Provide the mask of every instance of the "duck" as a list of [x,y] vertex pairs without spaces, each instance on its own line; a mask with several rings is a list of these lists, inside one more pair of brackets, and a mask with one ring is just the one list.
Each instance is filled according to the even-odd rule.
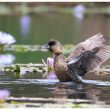
[[53,53],[54,63],[54,71],[56,75],[60,82],[66,82],[73,81],[79,83],[77,82],[81,82],[81,78],[85,76],[85,75],[91,71],[92,71],[99,66],[100,66],[106,61],[110,58],[110,46],[105,45],[105,40],[104,36],[100,33],[97,34],[90,37],[86,40],[82,42],[77,44],[74,48],[73,50],[68,57],[65,57],[62,50],[62,46],[60,42],[58,40],[52,39],[45,45],[42,46],[42,48],[44,48],[48,50]]

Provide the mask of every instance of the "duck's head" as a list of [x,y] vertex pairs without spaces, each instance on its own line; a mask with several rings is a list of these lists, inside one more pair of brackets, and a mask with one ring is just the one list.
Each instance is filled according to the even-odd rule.
[[54,53],[54,54],[58,55],[62,53],[62,48],[60,42],[56,40],[53,39],[51,40],[44,46],[43,45],[44,48],[49,50],[49,51]]

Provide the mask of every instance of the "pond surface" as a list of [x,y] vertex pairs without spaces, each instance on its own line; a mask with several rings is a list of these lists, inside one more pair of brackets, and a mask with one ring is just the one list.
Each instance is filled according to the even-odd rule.
[[[110,82],[107,83],[101,81],[98,83],[90,81],[91,82],[90,85],[88,80],[86,80],[86,83],[79,83],[67,82],[69,83],[60,82],[56,79],[42,79],[42,74],[40,73],[29,73],[22,75],[20,75],[20,78],[15,78],[15,73],[5,73],[1,72],[0,77],[0,89],[7,89],[11,91],[11,97],[13,97],[16,99],[12,99],[19,102],[26,102],[37,103],[47,104],[52,103],[54,108],[54,104],[61,104],[61,105],[65,104],[69,103],[74,104],[96,104],[98,108],[99,107],[109,107],[110,101],[110,93],[109,95],[110,89]],[[23,100],[20,101],[20,99],[18,100],[15,98],[21,98],[24,97],[28,99],[28,100]],[[33,100],[27,101],[31,98],[37,98],[37,100]],[[42,107],[40,104],[38,107]],[[38,100],[40,98],[43,100]],[[57,99],[55,102],[54,99]],[[69,99],[68,101],[65,99]],[[83,107],[81,106],[79,105],[79,107]],[[51,100],[51,101],[48,100],[52,99]],[[62,98],[63,100],[63,101],[61,100]],[[87,107],[89,106],[84,106]],[[105,83],[105,85],[103,84]],[[61,107],[63,106],[59,106]]]
[[[16,44],[27,44],[31,45],[40,44],[44,44],[48,42],[51,38],[54,38],[61,41],[63,45],[64,44],[75,44],[82,41],[91,36],[100,32],[102,32],[106,37],[108,39],[110,38],[110,30],[109,32],[110,26],[110,16],[102,15],[87,15],[82,19],[78,19],[76,18],[72,15],[61,14],[51,13],[44,13],[46,14],[41,14],[29,16],[30,15],[22,16],[0,16],[0,30],[3,31],[8,32],[13,35],[16,39],[17,40]],[[66,83],[60,82],[56,79],[42,79],[42,77],[43,73],[33,73],[21,74],[19,78],[16,78],[16,77],[15,73],[11,72],[7,73],[8,72],[0,72],[0,89],[6,89],[10,90],[11,93],[11,97],[22,98],[20,97],[31,98],[43,98],[44,100],[37,102],[38,103],[52,103],[52,102],[51,100],[51,102],[45,101],[47,98],[56,98],[60,100],[61,99],[71,99],[73,100],[65,101],[59,101],[53,102],[54,103],[59,103],[63,105],[64,103],[79,104],[94,104],[99,106],[97,107],[108,107],[110,104],[110,81],[109,83],[110,76],[109,74],[106,78],[105,76],[105,81],[107,77],[107,82],[98,82],[92,82],[92,85],[89,81],[85,83],[80,83],[78,84],[71,82]],[[9,51],[4,53],[4,55],[11,54],[10,59],[8,62],[9,64],[14,63],[14,64],[19,63],[23,64],[30,63],[42,63],[42,57],[45,61],[48,57],[53,55],[49,54],[51,53],[38,51],[32,52],[15,52]],[[93,79],[96,77],[92,76],[90,77]],[[101,81],[103,81],[103,79],[101,76]],[[108,41],[108,45],[110,43],[109,40]],[[75,107],[79,107],[81,106],[77,106]]]

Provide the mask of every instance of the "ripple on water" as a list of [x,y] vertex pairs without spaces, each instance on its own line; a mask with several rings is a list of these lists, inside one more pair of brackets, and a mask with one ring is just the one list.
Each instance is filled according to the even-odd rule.
[[54,79],[18,79],[16,80],[10,80],[4,81],[0,81],[0,84],[42,84],[46,85],[51,84],[52,85],[58,83],[56,82],[60,82],[56,79],[52,80]]
[[110,82],[109,81],[105,81],[93,80],[83,80],[83,83],[88,84],[99,86],[110,86]]

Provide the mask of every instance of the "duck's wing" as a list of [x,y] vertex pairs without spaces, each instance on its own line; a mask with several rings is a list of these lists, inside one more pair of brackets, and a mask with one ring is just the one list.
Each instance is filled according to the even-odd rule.
[[85,75],[85,72],[86,74],[91,66],[91,61],[94,59],[97,52],[98,51],[100,50],[94,51],[88,51],[90,50],[84,52],[74,59],[68,62],[67,63],[68,67],[70,72],[69,72],[71,77],[74,79],[74,77],[78,75],[83,76]]
[[95,48],[97,47],[101,47],[105,45],[103,44],[105,41],[105,40],[102,34],[98,33],[100,34],[97,34],[89,38],[85,41],[78,44],[76,46],[74,50],[69,56],[67,59],[70,60],[78,56],[85,51],[90,50],[90,51]]
[[[99,34],[95,35],[91,37],[84,42],[82,42],[76,46],[74,52],[71,53],[67,59],[69,61],[74,60],[75,58],[79,56],[86,51],[92,51],[96,49],[98,49],[98,50],[94,57],[92,57],[87,66],[87,70],[88,72],[93,70],[94,69],[99,65],[100,65],[104,62],[110,58],[110,46],[105,46],[104,44],[105,40],[102,34]],[[85,58],[86,59],[82,61],[84,61],[87,62],[87,58],[89,57]]]
[[93,49],[95,50],[90,51],[88,50],[82,53],[77,57],[68,62],[67,61],[68,66],[72,72],[70,73],[72,74],[76,71],[78,75],[83,76],[85,75],[85,73],[92,71],[99,65],[100,65],[108,59],[110,58],[110,46],[106,46],[104,47],[100,47]]
[[110,58],[110,46],[104,46],[99,48],[101,49],[98,51],[93,59],[91,59],[91,61],[88,67],[88,71],[92,71],[94,69],[98,66],[99,66]]

